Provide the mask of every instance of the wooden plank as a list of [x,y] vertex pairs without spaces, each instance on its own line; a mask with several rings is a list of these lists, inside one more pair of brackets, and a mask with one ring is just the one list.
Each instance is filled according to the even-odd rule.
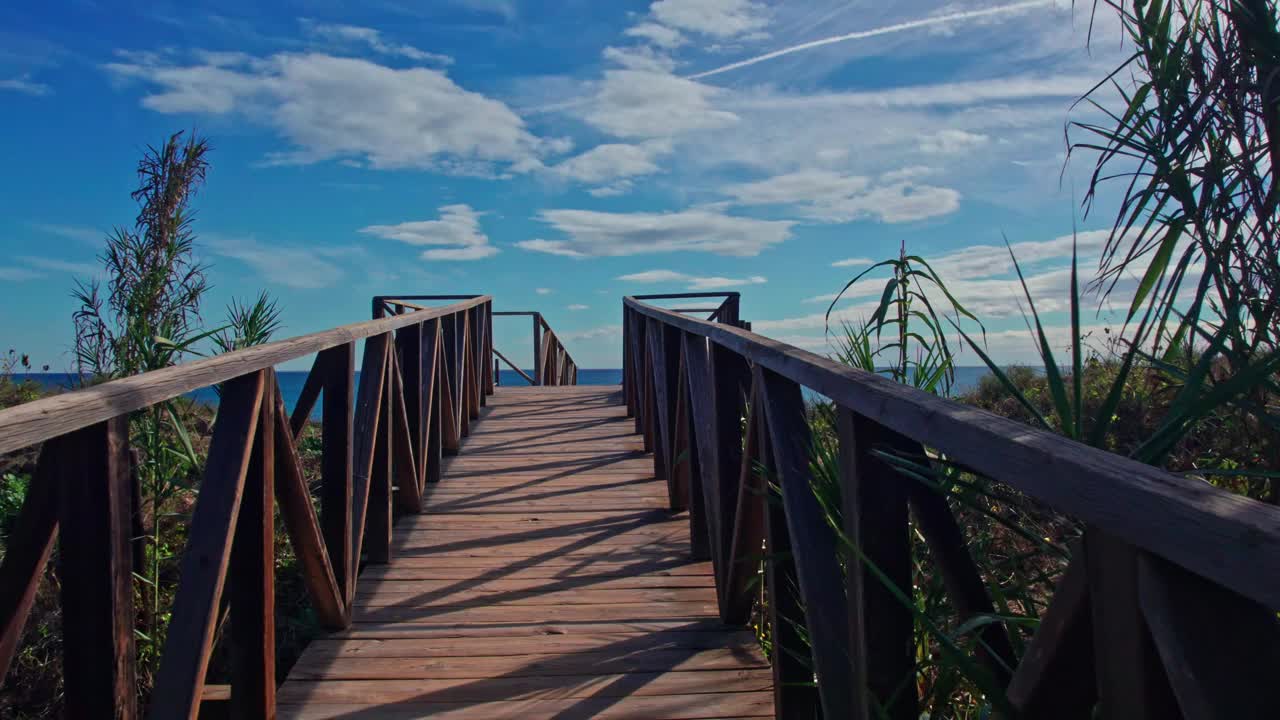
[[391,538],[393,519],[393,468],[394,420],[393,405],[396,394],[394,375],[394,353],[387,353],[386,358],[385,376],[379,410],[379,420],[374,431],[376,435],[374,460],[370,474],[365,535],[365,557],[369,563],[384,564],[391,561]]
[[[567,716],[596,716],[610,707],[691,694],[701,696],[697,710],[685,709],[683,716],[742,717],[769,713],[771,675],[750,633],[721,624],[711,564],[689,561],[688,518],[666,512],[663,484],[652,477],[652,464],[641,454],[616,450],[638,444],[624,433],[589,431],[598,420],[626,423],[621,394],[615,389],[582,390],[550,385],[543,388],[497,390],[458,456],[445,463],[443,481],[423,494],[426,514],[403,516],[393,532],[395,564],[367,567],[354,595],[353,625],[308,649],[281,690],[282,714],[334,707],[380,717],[404,702],[440,713],[443,697],[458,717],[493,718],[495,706],[525,697],[577,699],[583,706]],[[539,434],[575,438],[563,456],[546,450],[528,451],[528,439]],[[546,431],[531,430],[524,411],[562,418]],[[738,705],[729,696],[754,695],[750,706]],[[628,467],[641,470],[594,472],[593,467]],[[601,412],[582,413],[571,409],[598,404]],[[755,689],[738,691],[741,676]],[[509,418],[490,428],[492,416]]]
[[[912,586],[908,506],[905,483],[910,482],[873,454],[874,449],[894,440],[882,426],[841,406],[837,414],[843,526],[845,538],[856,545],[856,551],[847,554],[845,581],[852,687],[847,688],[852,706],[850,716],[859,720],[874,716],[871,709],[880,704],[886,717],[896,720],[916,720],[920,715],[915,679],[914,617],[886,585],[887,581],[909,595]],[[884,579],[867,564],[879,569]]]
[[763,454],[760,441],[761,425],[765,422],[762,409],[758,401],[757,388],[753,382],[750,393],[749,407],[738,471],[738,487],[735,491],[737,501],[733,509],[732,522],[728,536],[727,561],[719,576],[721,618],[728,624],[743,625],[749,621],[755,599],[753,585],[759,578],[757,569],[761,561],[761,549],[767,535],[766,499],[768,495],[768,485],[757,471],[757,464]]
[[785,501],[770,490],[770,484],[779,481],[764,413],[762,409],[755,429],[763,474],[761,487],[768,498],[763,507],[765,538],[765,597],[772,650],[771,661],[775,711],[777,720],[820,717],[821,700],[813,685],[814,673],[802,659],[806,654],[807,643],[800,631],[806,623],[795,559],[795,548],[792,543],[785,508]]
[[127,417],[120,417],[61,437],[49,442],[60,499],[60,568],[63,646],[64,715],[68,718],[132,718],[137,716],[134,642],[131,531],[130,467]]
[[1119,539],[1095,528],[1087,528],[1084,538],[1092,620],[1098,700],[1097,716],[1102,720],[1153,720],[1179,717],[1177,705],[1143,617],[1138,596],[1138,567],[1141,551]]
[[[347,626],[345,598],[325,547],[325,540],[292,437],[282,395],[277,384],[275,391],[275,449],[274,491],[279,507],[279,514],[285,524],[309,597],[321,624],[332,631]],[[345,545],[348,534],[340,535],[340,543]]]
[[[390,353],[391,390],[388,398],[389,426],[396,505],[402,512],[413,513],[421,512],[421,489],[416,459],[421,457],[421,447],[415,451],[417,431],[411,425],[406,399],[406,381],[402,374],[402,369],[395,353]],[[415,377],[412,385],[415,389],[409,399],[417,400],[419,383]]]
[[[1148,555],[1139,559],[1138,578],[1140,605],[1183,716],[1191,720],[1261,720],[1280,717],[1280,685],[1275,684],[1275,670],[1280,667],[1280,623],[1275,612],[1223,589],[1168,562]],[[1234,658],[1244,662],[1226,662]]]
[[348,601],[354,592],[355,577],[362,554],[367,514],[371,498],[371,487],[375,466],[379,427],[382,419],[385,376],[389,346],[389,335],[378,335],[365,343],[353,434],[353,499],[352,532],[350,544],[352,573],[346,585]]
[[447,306],[414,313],[357,323],[314,334],[277,341],[105,383],[80,390],[54,395],[0,411],[0,454],[6,454],[63,434],[156,404],[192,391],[222,383],[243,375],[351,342],[372,337],[432,318],[436,318],[486,302],[488,295]]
[[325,351],[328,357],[323,396],[321,479],[320,500],[324,545],[344,602],[349,596],[356,563],[352,556],[354,481],[354,425],[353,412],[355,389],[355,345],[351,343]]
[[1177,475],[1007,419],[897,383],[886,377],[848,367],[831,359],[725,324],[711,323],[673,313],[627,298],[624,303],[639,314],[705,337],[899,433],[947,455],[951,461],[1009,485],[1064,514],[1100,528],[1271,608],[1280,606],[1280,537],[1280,508],[1210,487],[1198,480]]
[[[909,504],[916,520],[916,526],[924,538],[942,578],[949,597],[963,623],[980,616],[995,616],[995,609],[985,583],[970,553],[960,528],[943,494],[918,482],[907,483]],[[1007,686],[1017,662],[1007,629],[1002,622],[992,622],[985,625],[979,633],[981,641],[974,653],[990,672],[999,687]],[[923,447],[897,435],[890,448],[905,457],[928,463],[928,458]]]
[[[673,694],[662,697],[544,698],[525,700],[497,700],[484,704],[480,714],[469,704],[418,702],[377,706],[378,717],[387,720],[416,720],[429,717],[435,720],[452,720],[480,717],[490,720],[568,720],[572,718],[598,718],[602,720],[689,720],[766,717],[772,700],[768,693],[733,692],[700,694]],[[281,718],[301,720],[335,720],[366,716],[372,704],[335,704],[314,703],[301,706],[282,708]]]
[[1049,605],[1008,686],[1007,696],[1011,704],[1026,717],[1050,720],[1071,720],[1090,716],[1097,701],[1092,623],[1084,555],[1082,550],[1077,552],[1056,587]]
[[850,717],[851,699],[846,681],[850,673],[849,656],[843,640],[849,635],[847,608],[839,590],[843,574],[839,564],[839,550],[835,534],[825,519],[822,508],[813,492],[810,459],[812,451],[804,402],[797,384],[771,371],[757,367],[753,370],[760,389],[759,397],[765,411],[770,449],[776,467],[794,566],[804,607],[804,615],[824,717]]
[[5,556],[0,564],[0,624],[0,678],[5,677],[20,644],[24,628],[51,553],[58,525],[58,481],[53,474],[59,442],[50,440],[41,450],[33,480],[29,485],[27,495],[12,527],[10,537],[23,539],[7,546]]
[[[741,496],[746,481],[752,479],[743,475],[744,443],[742,423],[745,397],[752,385],[750,368],[742,358],[709,342],[713,408],[711,423],[717,468],[713,488],[717,541],[726,565],[735,562],[734,555],[741,560],[747,558],[747,553],[757,553],[764,534],[762,493],[748,499]],[[719,576],[725,587],[740,599],[729,603],[729,595],[722,592],[722,618],[729,622],[745,622],[748,609],[742,604],[747,586],[730,584],[728,570],[722,566]],[[742,568],[748,574],[736,576],[746,579],[754,575],[754,568]],[[735,524],[741,520],[747,523],[739,529]],[[743,547],[736,547],[737,542],[745,543]],[[746,444],[755,442],[748,436]],[[755,549],[744,547],[755,543]]]
[[423,447],[426,434],[427,412],[427,399],[423,391],[426,384],[423,372],[426,361],[422,356],[424,343],[422,336],[425,328],[422,324],[401,329],[396,335],[396,351],[401,380],[400,389],[406,414],[409,441],[416,473],[412,483],[414,493],[420,494],[422,488],[424,468],[420,466],[425,454]]
[[298,397],[295,402],[295,408],[289,420],[292,435],[295,439],[300,436],[312,413],[331,374],[330,364],[334,356],[334,348],[317,354]]
[[235,524],[235,532],[228,571],[231,578],[229,593],[231,616],[228,650],[231,668],[231,713],[233,717],[251,720],[275,718],[276,700],[275,664],[275,611],[274,498],[276,381],[274,371],[263,371],[263,395],[250,463],[243,485],[243,497]]
[[172,608],[169,629],[152,696],[152,708],[164,708],[167,717],[194,719],[198,712],[227,568],[231,553],[231,536],[239,513],[246,476],[258,427],[263,390],[263,373],[255,372],[224,384],[210,446],[203,480],[189,529],[188,540],[181,564],[181,579]]

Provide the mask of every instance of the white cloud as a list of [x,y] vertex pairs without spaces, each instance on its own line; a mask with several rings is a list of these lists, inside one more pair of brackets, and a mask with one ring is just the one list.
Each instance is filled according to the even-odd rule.
[[587,192],[594,197],[600,198],[621,196],[631,192],[634,186],[633,182],[629,180],[623,180],[605,186],[589,189]]
[[384,40],[380,32],[375,29],[351,25],[323,23],[304,17],[300,22],[305,32],[313,36],[338,43],[357,44],[367,47],[375,53],[396,57],[403,57],[410,60],[448,65],[454,63],[450,56],[424,51],[409,45],[392,43]]
[[260,243],[254,237],[233,237],[205,234],[201,238],[201,243],[216,255],[236,260],[249,266],[268,282],[298,289],[314,289],[334,286],[344,277],[344,272],[339,264],[324,256],[341,250],[322,250],[303,247]]
[[534,136],[515,112],[501,102],[459,87],[442,71],[425,68],[395,69],[362,59],[337,57],[318,53],[293,54],[281,53],[261,59],[244,56],[186,65],[172,64],[150,57],[130,56],[104,67],[116,78],[139,81],[154,87],[141,101],[144,106],[160,113],[235,115],[276,129],[294,148],[271,156],[278,163],[310,163],[335,158],[361,161],[376,169],[421,168],[460,173],[487,173],[504,164],[518,171],[536,166],[538,155],[565,150],[564,141],[547,141]]
[[553,290],[549,288],[541,287],[535,289],[535,294],[544,296],[547,295],[552,294]]
[[52,88],[46,84],[32,81],[29,74],[25,74],[19,77],[0,80],[0,90],[5,90],[17,92],[33,96],[44,96],[52,93]]
[[570,311],[581,311],[590,309],[588,305],[580,304],[572,304],[568,305],[566,309]]
[[616,279],[623,281],[649,284],[666,283],[678,283],[687,284],[689,290],[715,290],[744,285],[763,284],[768,280],[762,276],[752,276],[744,278],[731,278],[716,276],[696,276],[669,270],[650,270],[621,276]]
[[871,259],[862,257],[856,257],[835,261],[831,263],[831,267],[841,268],[839,267],[868,266],[872,265],[875,261]]
[[691,209],[666,213],[612,213],[582,210],[550,210],[541,212],[541,218],[567,236],[566,240],[528,240],[516,244],[524,249],[575,257],[598,256],[625,256],[676,251],[703,252],[734,256],[754,256],[766,248],[790,238],[794,223],[732,216],[714,210]]
[[653,70],[616,69],[607,71],[597,94],[589,103],[583,118],[591,125],[614,136],[629,138],[665,138],[695,131],[721,128],[733,125],[739,119],[734,113],[714,108],[711,100],[723,92],[717,88],[678,77],[670,73]]
[[750,0],[659,0],[650,6],[651,15],[663,25],[685,31],[699,33],[721,39],[757,32],[769,25],[768,9],[764,4]]
[[813,169],[784,174],[756,182],[727,186],[721,191],[742,205],[791,205],[804,217],[825,222],[846,222],[858,219],[871,218],[890,223],[914,221],[947,214],[955,211],[959,205],[960,194],[952,189],[901,181],[875,186],[868,177],[842,174],[831,171]]
[[987,135],[969,132],[957,129],[943,129],[930,136],[920,139],[920,148],[922,152],[933,154],[957,154],[971,151],[988,143],[990,139]]
[[663,73],[669,73],[674,70],[676,64],[673,58],[648,46],[641,46],[622,48],[610,46],[603,51],[603,58],[627,69]]
[[499,249],[491,245],[479,225],[479,214],[468,205],[459,204],[440,207],[440,220],[413,221],[390,225],[374,225],[362,228],[359,232],[381,238],[394,240],[416,246],[440,246],[424,251],[421,257],[427,260],[478,260],[497,254]]
[[[1009,248],[1003,245],[976,245],[958,249],[939,256],[930,263],[944,278],[969,279],[990,277],[1009,273],[1014,270]],[[1011,244],[1012,250],[1019,263],[1025,270],[1047,260],[1063,260],[1071,258],[1073,241],[1081,258],[1095,257],[1105,244],[1110,231],[1097,230],[1062,236],[1046,241],[1026,241]]]
[[582,331],[567,333],[561,337],[568,341],[577,341],[602,339],[621,340],[622,329],[622,325],[607,325]]
[[671,143],[660,140],[632,144],[610,143],[600,145],[551,167],[551,172],[566,178],[592,184],[656,173],[662,171],[656,160],[671,152]]
[[685,44],[685,38],[678,30],[653,22],[644,22],[626,30],[623,34],[643,39],[658,47],[670,50]]

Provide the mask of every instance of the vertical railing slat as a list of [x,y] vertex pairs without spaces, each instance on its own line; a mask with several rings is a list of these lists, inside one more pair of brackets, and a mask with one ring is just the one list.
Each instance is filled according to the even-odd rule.
[[345,598],[350,597],[355,561],[351,554],[351,540],[353,532],[354,410],[355,390],[355,343],[347,343],[321,353],[327,357],[325,369],[326,375],[322,399],[322,440],[320,514],[326,550],[344,600],[344,610],[349,621],[350,613],[345,608]]
[[229,652],[231,668],[231,711],[233,717],[249,720],[267,720],[275,717],[276,691],[275,664],[274,542],[275,396],[275,372],[265,369],[257,430],[249,466],[243,486],[243,497],[235,524],[235,532],[228,571],[230,578],[229,596],[231,613]]
[[259,421],[263,387],[263,373],[255,372],[224,383],[203,478],[188,532],[188,539],[181,563],[180,582],[173,604],[170,624],[152,694],[152,715],[194,719],[198,712],[228,565],[231,554],[231,538],[236,524]]
[[128,450],[128,419],[119,417],[49,441],[52,450],[46,460],[53,460],[60,501],[59,577],[61,584],[65,718],[132,718],[137,716],[135,683],[131,533],[130,462]]
[[[842,576],[836,535],[826,521],[820,504],[812,489],[810,462],[812,449],[807,417],[799,384],[758,365],[753,370],[760,389],[759,400],[764,407],[771,453],[776,466],[794,564],[799,584],[824,717],[845,719],[851,713],[847,679],[850,673],[849,657],[844,640],[848,635],[848,620],[844,599],[838,590]],[[776,510],[771,508],[771,532]]]
[[918,720],[919,712],[916,677],[913,615],[866,563],[870,563],[900,590],[910,595],[912,566],[907,497],[904,485],[908,481],[872,453],[887,440],[884,428],[845,408],[838,408],[837,427],[839,446],[842,512],[845,536],[858,550],[847,556],[846,594],[851,671],[850,718],[874,717],[868,710],[876,704],[882,706],[885,716],[894,720]]
[[53,547],[58,525],[57,487],[55,478],[47,475],[53,468],[52,454],[58,443],[49,440],[41,450],[35,474],[11,531],[11,538],[22,538],[22,542],[9,544],[0,567],[0,624],[0,678],[5,677],[13,658],[17,652],[23,631]]

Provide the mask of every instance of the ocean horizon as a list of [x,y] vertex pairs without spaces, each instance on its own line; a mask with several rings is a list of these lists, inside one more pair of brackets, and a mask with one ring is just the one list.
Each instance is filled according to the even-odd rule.
[[[78,376],[68,373],[25,373],[12,376],[17,380],[29,380],[38,383],[47,390],[58,391],[74,390],[78,382]],[[292,413],[309,371],[279,371],[276,376],[287,409]],[[589,369],[579,368],[578,373],[578,384],[598,386],[609,385],[621,385],[623,371],[619,368],[605,368]],[[952,391],[952,397],[961,395],[974,387],[991,371],[983,366],[956,367],[956,379]],[[186,397],[211,406],[217,406],[218,397],[213,387],[207,387],[188,393]],[[529,386],[528,382],[514,371],[504,368],[499,375],[499,386]],[[313,420],[320,420],[320,408],[318,404],[312,415]],[[525,370],[531,375],[533,370]]]

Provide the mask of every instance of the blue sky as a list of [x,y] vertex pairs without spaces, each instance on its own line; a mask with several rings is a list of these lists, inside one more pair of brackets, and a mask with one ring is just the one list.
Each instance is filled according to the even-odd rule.
[[[1035,295],[1062,341],[1071,232],[1078,227],[1086,270],[1091,270],[1115,205],[1104,199],[1086,219],[1079,210],[1092,158],[1073,158],[1065,173],[1063,129],[1072,102],[1114,66],[1122,51],[1114,19],[1100,16],[1087,49],[1088,10],[1066,2],[662,0],[647,2],[492,0],[382,0],[358,5],[320,0],[282,3],[51,2],[0,7],[0,321],[4,343],[60,370],[69,366],[73,279],[92,275],[105,231],[133,220],[133,169],[142,147],[194,126],[213,142],[212,171],[197,204],[201,255],[211,266],[206,318],[214,324],[227,300],[267,288],[279,298],[290,336],[366,318],[371,294],[491,292],[498,309],[541,309],[584,367],[617,367],[622,295],[723,288],[743,291],[743,314],[759,331],[822,352],[824,299],[869,262],[907,251],[927,256],[987,325],[992,354],[1009,362],[1033,358],[1001,235],[1015,244]],[[881,288],[876,282],[840,304],[836,319],[863,316]],[[528,357],[525,323],[499,326],[498,347]],[[1111,319],[1105,303],[1088,322],[1097,330]]]

